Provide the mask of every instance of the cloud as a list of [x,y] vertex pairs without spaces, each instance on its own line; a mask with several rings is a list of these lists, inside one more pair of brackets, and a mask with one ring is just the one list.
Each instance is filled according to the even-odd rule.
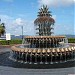
[[29,21],[22,18],[17,18],[19,17],[15,18],[7,15],[0,15],[1,22],[5,23],[6,31],[6,33],[14,34],[19,35],[23,34],[22,33],[21,24],[23,27],[24,36],[25,35],[34,35],[34,25],[33,21]]
[[53,30],[54,34],[58,35],[69,34],[74,34],[74,25],[72,25],[72,26],[68,24],[68,28],[67,25],[63,24],[55,24],[54,27],[54,32]]
[[24,20],[20,19],[22,18],[18,18],[13,22],[18,25],[23,25],[24,24]]
[[5,23],[6,31],[8,34],[13,26],[12,23],[12,22],[14,18],[7,15],[4,15],[0,14],[0,18],[2,23]]
[[[7,15],[2,15],[2,14],[0,15],[0,19],[2,19],[2,21],[4,21],[6,23],[8,19],[9,21],[14,18]],[[10,19],[10,20],[9,19]]]
[[13,29],[15,29],[15,33],[16,32],[20,34],[21,34],[22,28],[21,30],[21,26],[23,26],[23,31],[25,35],[34,35],[34,22],[33,21],[29,21],[21,18],[16,18],[15,20],[14,18],[13,25]]
[[[17,35],[21,35],[22,33],[21,25],[23,25],[23,29],[24,35],[35,35],[34,25],[34,21],[30,21],[26,19],[18,17],[16,18],[6,15],[0,15],[0,19],[3,20],[1,22],[5,23],[6,31],[8,33]],[[68,24],[66,25],[67,24],[60,23],[62,24],[58,23],[59,24],[55,23],[53,32],[55,33],[53,34],[73,34],[74,32],[74,26],[72,26]],[[53,15],[53,18],[55,19],[58,17],[55,15]],[[68,28],[67,26],[68,25]]]
[[65,6],[73,4],[75,1],[75,0],[38,0],[38,2],[40,6],[44,4],[44,5],[51,6]]

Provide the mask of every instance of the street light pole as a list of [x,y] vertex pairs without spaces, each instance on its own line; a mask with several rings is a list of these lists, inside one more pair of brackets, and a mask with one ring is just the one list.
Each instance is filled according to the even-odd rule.
[[22,41],[23,39],[23,26],[21,26],[22,30]]

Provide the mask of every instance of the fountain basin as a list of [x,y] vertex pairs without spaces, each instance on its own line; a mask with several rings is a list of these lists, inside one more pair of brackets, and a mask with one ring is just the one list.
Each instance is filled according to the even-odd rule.
[[34,63],[35,64],[49,64],[60,63],[67,62],[71,60],[75,60],[75,49],[74,44],[69,44],[69,46],[68,47],[58,48],[22,48],[18,47],[22,45],[11,46],[13,47],[11,47],[12,53],[12,58],[13,58],[18,61],[23,61],[25,63],[30,64]]

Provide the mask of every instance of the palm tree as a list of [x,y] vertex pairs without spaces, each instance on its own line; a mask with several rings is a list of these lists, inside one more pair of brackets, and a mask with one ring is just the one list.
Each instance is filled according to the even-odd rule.
[[[5,32],[5,24],[3,23],[0,23],[0,38],[2,34],[3,36]],[[0,21],[1,22],[1,18]]]

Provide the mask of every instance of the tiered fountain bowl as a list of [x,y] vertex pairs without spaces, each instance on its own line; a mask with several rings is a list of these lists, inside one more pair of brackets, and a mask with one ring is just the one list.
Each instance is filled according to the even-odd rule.
[[68,42],[65,36],[29,36],[25,37],[23,41],[24,43],[25,44],[13,46],[11,47],[13,54],[12,58],[16,60],[16,61],[20,61],[24,63],[33,64],[51,64],[58,63],[62,63],[70,61],[74,61],[75,57],[75,49],[74,44],[70,44],[66,43]]

